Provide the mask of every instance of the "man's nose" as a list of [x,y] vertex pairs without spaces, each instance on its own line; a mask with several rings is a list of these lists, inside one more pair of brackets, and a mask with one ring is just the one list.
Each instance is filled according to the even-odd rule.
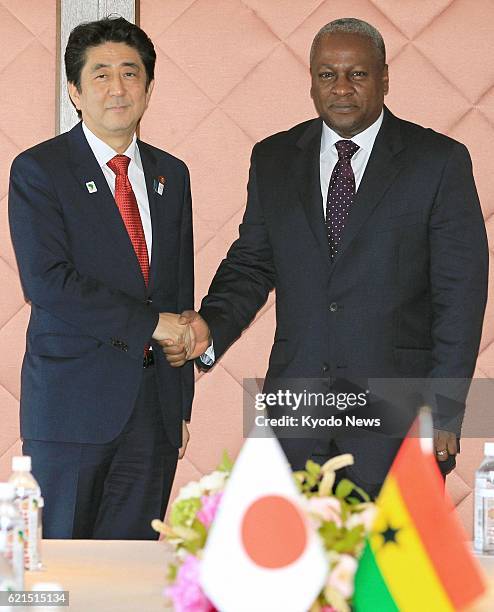
[[124,93],[125,89],[124,81],[120,75],[115,75],[112,79],[110,83],[110,95],[116,96],[120,96]]
[[352,83],[346,75],[341,75],[336,78],[333,84],[332,91],[335,95],[342,96],[348,95],[353,92],[354,88]]

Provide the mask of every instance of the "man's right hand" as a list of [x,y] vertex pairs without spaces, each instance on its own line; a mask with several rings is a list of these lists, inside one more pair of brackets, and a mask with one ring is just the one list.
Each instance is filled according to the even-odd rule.
[[177,347],[181,347],[181,350],[187,354],[191,352],[195,344],[193,334],[188,324],[180,321],[180,315],[172,313],[160,313],[158,323],[152,336],[153,339],[157,341],[163,346],[169,344]]
[[204,353],[211,343],[211,339],[209,327],[202,317],[196,312],[192,310],[185,310],[179,317],[179,323],[187,326],[190,336],[190,347],[188,348],[182,344],[169,341],[164,342],[163,346],[163,350],[168,361],[172,367],[180,367],[184,365],[187,360],[195,359]]

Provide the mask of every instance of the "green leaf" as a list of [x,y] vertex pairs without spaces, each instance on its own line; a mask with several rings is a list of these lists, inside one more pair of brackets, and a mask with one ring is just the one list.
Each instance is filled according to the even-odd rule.
[[330,550],[333,549],[335,543],[339,537],[339,529],[335,523],[331,522],[325,521],[321,526],[318,531],[320,536],[323,540],[326,549]]
[[310,475],[317,478],[320,475],[321,471],[321,467],[318,463],[311,461],[313,460],[308,460],[306,463],[306,470],[308,473]]
[[368,502],[370,501],[370,497],[367,493],[366,491],[356,485],[353,485],[354,489],[362,498],[364,502]]
[[204,548],[206,541],[208,533],[207,529],[202,522],[197,519],[195,519],[192,525],[192,529],[197,533],[199,537],[197,542],[198,550]]
[[178,572],[178,566],[175,564],[169,564],[167,568],[167,572],[166,577],[167,582],[171,583],[175,582]]
[[232,473],[231,472],[233,468],[233,462],[230,458],[227,451],[225,449],[222,456],[222,460],[217,469],[219,471],[230,473]]
[[351,494],[354,488],[354,484],[348,479],[342,479],[336,487],[335,494],[339,499],[344,499]]
[[170,523],[172,527],[182,526],[189,527],[192,525],[197,513],[200,509],[202,504],[200,498],[189,498],[187,499],[181,500],[173,504],[170,516]]
[[198,549],[195,541],[187,541],[183,543],[183,548],[189,552],[189,553],[194,554],[198,551]]
[[310,474],[308,474],[306,481],[306,483],[309,489],[310,490],[315,487],[318,483],[318,477],[314,475]]
[[297,471],[293,473],[293,477],[294,479],[297,484],[301,484],[304,482],[305,478],[305,472],[303,471]]
[[362,525],[359,525],[344,533],[343,537],[339,541],[334,544],[333,548],[336,552],[345,553],[353,553],[356,547],[362,540],[364,536],[364,530]]

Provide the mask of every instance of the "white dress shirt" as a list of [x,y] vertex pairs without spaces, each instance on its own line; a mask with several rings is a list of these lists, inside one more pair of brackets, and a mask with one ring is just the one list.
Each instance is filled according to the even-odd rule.
[[[335,143],[341,140],[345,140],[323,122],[323,127],[321,139],[320,156],[320,175],[321,191],[323,202],[323,208],[324,216],[326,216],[326,209],[328,189],[330,180],[334,167],[338,160],[338,156]],[[369,159],[374,143],[383,120],[383,110],[377,120],[364,131],[354,136],[351,140],[360,147],[351,159],[351,164],[355,177],[356,190],[358,191],[359,186]]]
[[[123,154],[131,159],[128,169],[128,176],[136,198],[140,215],[145,237],[149,260],[151,264],[152,239],[152,230],[150,210],[145,178],[138,146],[136,142],[136,135],[134,134],[133,138],[128,148]],[[114,197],[115,194],[115,173],[107,166],[107,162],[111,160],[117,153],[114,149],[96,136],[83,121],[82,128],[89,145],[98,162]]]

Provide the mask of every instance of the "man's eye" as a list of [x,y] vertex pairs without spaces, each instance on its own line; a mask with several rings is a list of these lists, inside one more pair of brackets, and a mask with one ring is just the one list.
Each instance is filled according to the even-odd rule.
[[364,77],[368,74],[364,71],[356,71],[352,73],[354,77],[361,78],[359,77]]
[[124,73],[125,78],[126,77],[130,77],[131,78],[136,76],[136,73],[134,72],[128,72]]
[[97,74],[95,78],[100,80],[104,80],[102,79],[106,78],[106,75],[105,74]]
[[333,74],[334,73],[328,72],[323,72],[319,74],[319,78],[327,80],[326,79],[332,78]]

